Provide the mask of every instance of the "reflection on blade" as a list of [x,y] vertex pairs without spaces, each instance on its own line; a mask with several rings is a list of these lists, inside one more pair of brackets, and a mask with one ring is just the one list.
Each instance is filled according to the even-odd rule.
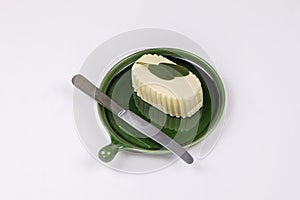
[[190,164],[194,161],[193,160],[192,156],[181,146],[178,143],[162,132],[157,128],[140,117],[134,113],[128,110],[127,111],[120,114],[119,117],[127,123],[133,127],[140,132],[157,142],[178,156],[186,162],[186,163]]

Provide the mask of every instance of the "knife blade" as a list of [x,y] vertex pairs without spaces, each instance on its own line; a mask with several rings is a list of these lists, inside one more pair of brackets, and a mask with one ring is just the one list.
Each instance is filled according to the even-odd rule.
[[109,97],[105,94],[86,78],[83,75],[80,74],[73,76],[72,81],[73,85],[84,93],[89,96],[95,100],[107,109],[120,118],[139,132],[157,142],[176,155],[187,163],[189,164],[193,163],[193,157],[180,145],[174,140],[168,136],[159,129],[154,126],[150,123],[145,120],[129,110],[124,109]]

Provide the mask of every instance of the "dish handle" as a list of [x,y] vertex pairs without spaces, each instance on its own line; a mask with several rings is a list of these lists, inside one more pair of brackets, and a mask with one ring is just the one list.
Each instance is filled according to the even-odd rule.
[[112,143],[109,144],[100,149],[98,153],[98,157],[101,161],[105,162],[109,162],[112,161],[115,156],[118,152],[119,151],[119,147]]

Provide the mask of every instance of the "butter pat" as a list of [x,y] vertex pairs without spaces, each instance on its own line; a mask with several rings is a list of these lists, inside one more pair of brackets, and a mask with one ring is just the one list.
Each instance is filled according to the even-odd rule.
[[132,68],[132,83],[134,90],[141,99],[167,114],[173,116],[185,118],[186,117],[190,117],[202,107],[203,103],[203,94],[201,84],[198,78],[193,73],[164,57],[159,55],[145,54],[135,62]]

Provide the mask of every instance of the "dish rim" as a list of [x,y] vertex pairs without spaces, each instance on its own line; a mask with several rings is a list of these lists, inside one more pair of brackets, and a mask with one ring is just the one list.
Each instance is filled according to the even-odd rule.
[[[164,50],[177,53],[186,55],[188,57],[180,57],[186,59],[190,62],[194,63],[198,66],[202,68],[212,79],[216,84],[219,95],[219,101],[220,105],[217,114],[213,120],[213,124],[209,126],[208,131],[202,136],[189,144],[184,146],[184,148],[188,148],[193,146],[201,142],[213,132],[219,123],[224,113],[226,105],[226,94],[224,85],[222,80],[220,76],[210,63],[205,60],[197,55],[192,53],[188,51],[177,48],[163,47],[159,47],[155,48],[148,48],[140,49],[134,52],[131,52],[118,59],[109,69],[103,76],[100,83],[98,83],[100,89],[105,93],[110,84],[111,79],[115,76],[127,66],[126,62],[132,57],[139,53],[145,51],[154,50]],[[120,149],[128,151],[140,152],[142,153],[161,154],[170,153],[169,151],[164,149],[156,150],[146,149],[132,146],[136,146],[123,138],[118,137],[119,142],[122,144],[126,144],[125,146],[119,145],[121,144],[116,144]],[[111,143],[115,143],[112,140],[112,135],[118,135],[110,126],[105,113],[105,108],[97,105],[97,115],[109,136],[111,140]],[[204,65],[200,65],[199,62],[205,63]]]

